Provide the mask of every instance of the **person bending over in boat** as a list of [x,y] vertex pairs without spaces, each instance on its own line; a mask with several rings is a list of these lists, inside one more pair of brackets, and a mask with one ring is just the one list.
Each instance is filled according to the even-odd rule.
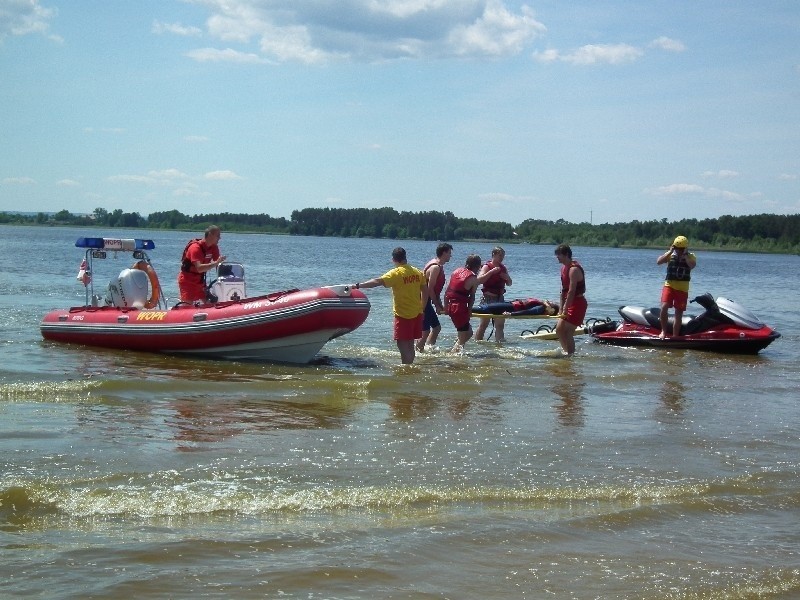
[[[492,270],[492,275],[483,280],[481,304],[500,302],[504,301],[505,288],[512,285],[512,280],[503,261],[506,253],[502,247],[498,246],[492,250],[492,258],[483,265],[478,275],[480,277]],[[481,318],[475,334],[476,340],[483,340],[490,318]],[[504,342],[504,323],[501,319],[494,323],[495,329],[494,334],[496,342]]]
[[444,266],[451,258],[453,248],[451,244],[445,242],[438,245],[436,249],[436,257],[428,262],[423,270],[428,287],[428,298],[423,315],[422,336],[417,342],[416,347],[417,351],[423,352],[427,343],[429,349],[435,345],[441,330],[441,326],[438,315],[444,314],[444,308],[441,297],[441,293],[447,280],[444,273]]
[[669,308],[674,307],[674,318],[672,336],[679,337],[683,314],[686,309],[692,269],[696,266],[696,256],[688,250],[688,239],[684,236],[677,236],[668,250],[657,258],[657,265],[667,263],[666,279],[662,288],[660,314],[661,332],[658,336],[662,339],[668,336],[668,318]]
[[479,255],[471,254],[467,258],[464,266],[457,269],[451,274],[449,285],[445,293],[445,301],[444,306],[456,329],[458,338],[451,351],[455,353],[461,352],[464,346],[473,334],[470,321],[472,307],[474,303],[477,286],[485,281],[499,271],[500,267],[494,267],[478,275],[482,260]]
[[585,296],[586,287],[584,270],[578,262],[572,259],[572,252],[570,246],[561,243],[555,250],[555,255],[561,266],[561,291],[559,320],[556,326],[556,333],[563,351],[568,357],[575,353],[575,344],[574,337],[575,329],[583,323],[588,306]]
[[380,277],[374,278],[362,283],[352,284],[355,289],[383,286],[391,289],[393,296],[394,330],[394,337],[401,355],[402,364],[412,364],[415,357],[415,340],[420,339],[422,335],[422,314],[428,299],[428,286],[423,273],[419,269],[407,264],[407,257],[405,249],[397,246],[392,253],[392,260],[395,267]]
[[192,303],[197,301],[202,302],[207,300],[206,293],[206,273],[214,269],[225,260],[226,256],[221,256],[218,244],[221,237],[221,231],[218,226],[212,225],[205,230],[204,239],[192,239],[184,249],[181,261],[181,268],[178,277],[178,284],[180,295],[180,301]]

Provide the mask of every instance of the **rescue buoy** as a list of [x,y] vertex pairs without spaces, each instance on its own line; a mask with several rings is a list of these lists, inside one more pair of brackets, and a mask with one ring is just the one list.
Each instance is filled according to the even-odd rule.
[[160,296],[160,286],[157,274],[151,265],[144,260],[140,260],[134,264],[131,268],[145,272],[147,274],[150,284],[150,296],[143,308],[149,309],[157,307]]

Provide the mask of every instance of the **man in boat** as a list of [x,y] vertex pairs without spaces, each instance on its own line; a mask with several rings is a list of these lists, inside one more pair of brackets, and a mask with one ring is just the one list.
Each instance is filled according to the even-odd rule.
[[441,327],[438,315],[444,314],[444,308],[441,297],[441,293],[447,280],[444,273],[444,265],[451,259],[453,247],[447,242],[438,244],[436,251],[436,257],[428,262],[423,269],[428,288],[428,298],[423,315],[422,336],[417,342],[416,347],[417,351],[423,352],[427,343],[429,347],[435,346]]
[[361,283],[356,283],[352,286],[356,289],[383,286],[391,289],[393,295],[394,335],[401,357],[401,363],[406,364],[412,364],[415,357],[415,340],[420,339],[422,335],[422,317],[425,306],[428,300],[428,286],[423,272],[407,263],[407,257],[405,249],[397,246],[392,253],[392,259],[394,267],[383,275]]
[[585,296],[586,287],[584,270],[580,264],[572,258],[572,252],[570,246],[561,243],[555,250],[555,256],[561,265],[561,289],[560,306],[561,310],[556,328],[556,332],[563,352],[568,356],[572,356],[575,351],[574,333],[576,328],[582,325],[588,306]]
[[687,306],[691,275],[691,271],[696,265],[696,256],[688,250],[688,239],[684,236],[677,236],[668,250],[657,258],[657,265],[667,263],[666,279],[662,288],[660,314],[661,332],[658,336],[662,339],[668,336],[668,320],[669,308],[674,308],[674,319],[672,333],[674,337],[680,336],[682,318]]
[[178,284],[181,301],[192,303],[198,301],[206,301],[206,273],[214,269],[225,260],[226,256],[221,256],[218,244],[221,237],[221,229],[215,225],[211,225],[205,231],[203,239],[194,239],[189,242],[184,249],[181,261],[181,268],[178,278]]
[[[511,286],[512,280],[503,261],[506,253],[502,247],[498,246],[492,250],[492,258],[483,265],[478,276],[482,276],[491,270],[494,274],[483,281],[481,304],[504,302],[505,286]],[[476,340],[483,340],[490,318],[481,318],[475,334]],[[504,320],[497,320],[494,324],[495,330],[494,334],[496,342],[504,342]]]
[[501,268],[496,266],[478,275],[482,260],[479,255],[471,254],[467,258],[464,266],[457,269],[451,274],[450,282],[445,293],[445,308],[456,329],[458,338],[451,351],[453,353],[461,352],[464,346],[473,334],[470,321],[472,307],[474,303],[477,286],[496,274]]

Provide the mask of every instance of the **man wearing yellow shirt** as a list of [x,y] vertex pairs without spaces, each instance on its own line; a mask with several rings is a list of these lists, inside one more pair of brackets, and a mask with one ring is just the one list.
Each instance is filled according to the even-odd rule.
[[412,364],[415,357],[415,340],[422,337],[422,317],[425,305],[428,299],[428,286],[423,272],[407,263],[406,250],[399,246],[392,251],[392,260],[395,267],[380,277],[374,278],[362,283],[353,284],[356,289],[383,286],[391,289],[393,296],[394,330],[394,337],[401,355],[402,364]]
[[696,266],[696,256],[688,250],[688,239],[684,236],[677,236],[669,249],[657,258],[657,265],[668,263],[665,283],[662,289],[660,314],[661,332],[659,337],[663,339],[668,336],[668,314],[669,308],[674,307],[674,319],[672,335],[676,337],[680,336],[681,324],[683,313],[686,309],[692,269]]

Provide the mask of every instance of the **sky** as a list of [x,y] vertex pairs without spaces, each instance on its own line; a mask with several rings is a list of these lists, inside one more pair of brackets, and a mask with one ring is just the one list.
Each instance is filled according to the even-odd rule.
[[0,211],[91,213],[97,208],[147,214],[175,209],[187,215],[229,212],[287,217],[300,208],[394,208],[399,211],[450,211],[459,217],[521,224],[525,219],[601,223],[800,212],[800,3],[795,0],[739,1],[651,0],[229,0],[0,0]]

